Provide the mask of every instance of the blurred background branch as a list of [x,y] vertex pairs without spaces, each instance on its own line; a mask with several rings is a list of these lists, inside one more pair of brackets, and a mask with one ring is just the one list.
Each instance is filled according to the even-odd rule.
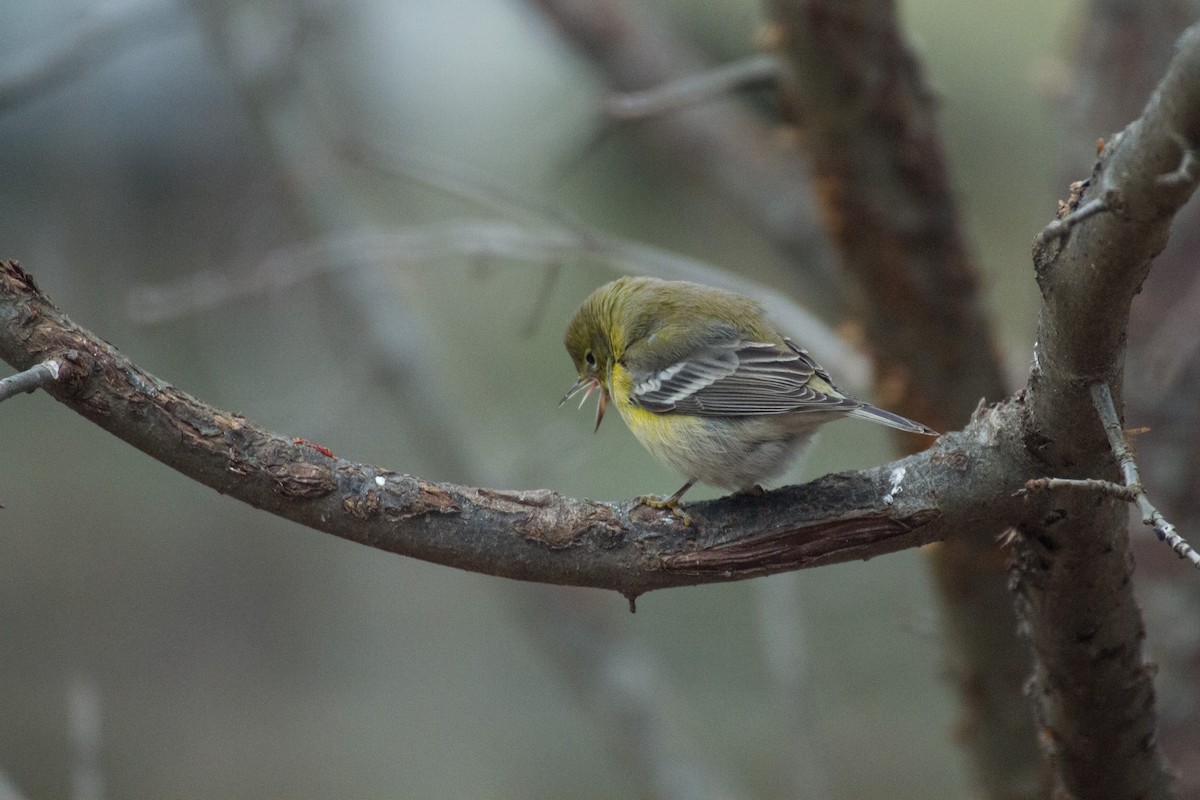
[[[749,279],[739,278],[695,259],[594,231],[563,228],[532,227],[502,222],[464,221],[384,231],[357,231],[327,237],[317,243],[280,249],[254,265],[233,271],[196,273],[170,285],[135,287],[128,296],[129,312],[134,319],[154,324],[281,290],[328,273],[354,271],[378,273],[423,266],[455,256],[471,257],[486,263],[502,262],[523,265],[577,264],[584,261],[605,265],[616,274],[645,274],[672,280],[690,280],[743,292],[758,299],[773,317],[820,358],[838,364],[839,383],[851,391],[867,387],[870,372],[867,360],[805,308]],[[397,344],[394,336],[379,340],[380,346]],[[395,316],[393,308],[379,309],[389,316]]]
[[[944,431],[961,426],[980,402],[997,400],[1007,394],[994,334],[978,291],[980,271],[969,254],[952,193],[932,95],[920,63],[901,34],[894,1],[776,0],[767,4],[780,30],[779,42],[795,80],[785,85],[812,160],[823,213],[849,279],[861,287],[860,302],[850,311],[862,325],[876,362],[876,393],[889,406]],[[943,618],[947,670],[957,685],[962,717],[959,738],[971,759],[978,791],[988,798],[1034,798],[1046,795],[1046,774],[1032,733],[1034,720],[1022,691],[1031,665],[1007,588],[1007,559],[990,526],[982,525],[931,550],[931,567]],[[912,437],[896,437],[907,451],[926,445]]]
[[[699,176],[709,187],[729,200],[796,268],[786,292],[803,299],[829,322],[838,322],[844,301],[842,284],[836,277],[836,264],[820,226],[809,181],[808,160],[777,133],[752,109],[730,94],[638,122],[634,129],[661,159]],[[613,92],[648,91],[701,72],[705,61],[661,19],[630,0],[530,0],[572,45],[592,62]]]
[[0,800],[26,800],[26,796],[20,792],[14,784],[9,780],[7,776],[0,772]]
[[105,62],[122,56],[130,49],[181,30],[185,21],[178,4],[170,0],[112,0],[89,7],[58,36],[29,45],[14,57],[10,53],[0,78],[0,114],[22,103],[49,96],[66,84],[86,77],[89,72]]

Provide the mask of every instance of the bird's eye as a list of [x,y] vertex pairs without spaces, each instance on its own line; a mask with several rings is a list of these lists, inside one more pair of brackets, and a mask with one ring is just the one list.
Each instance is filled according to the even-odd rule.
[[587,363],[591,366],[596,366],[596,360],[594,355],[591,350],[587,350],[585,354],[585,359]]

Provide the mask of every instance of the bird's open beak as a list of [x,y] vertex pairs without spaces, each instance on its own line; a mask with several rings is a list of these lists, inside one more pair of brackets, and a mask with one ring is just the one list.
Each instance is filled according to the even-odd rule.
[[601,380],[596,375],[588,375],[578,379],[567,392],[560,402],[559,407],[580,392],[585,391],[580,403],[580,409],[594,391],[599,390],[599,396],[594,431],[598,430],[609,401],[609,395]]
[[599,388],[600,394],[598,401],[594,429],[594,433],[598,430],[609,401],[609,395],[607,390],[601,383]]

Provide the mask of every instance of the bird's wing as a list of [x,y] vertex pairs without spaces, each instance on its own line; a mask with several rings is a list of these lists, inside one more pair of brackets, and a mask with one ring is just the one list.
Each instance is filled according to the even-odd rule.
[[729,339],[708,343],[682,359],[652,370],[632,374],[631,402],[648,410],[660,413],[674,412],[703,416],[733,416],[850,410],[860,407],[860,402],[840,395],[832,384],[827,373],[809,357],[807,353],[789,340],[784,340],[785,348],[773,343],[748,341],[732,335]]

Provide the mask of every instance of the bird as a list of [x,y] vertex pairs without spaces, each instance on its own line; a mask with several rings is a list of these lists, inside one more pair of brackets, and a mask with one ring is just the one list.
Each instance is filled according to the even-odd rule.
[[609,404],[614,404],[630,430],[650,453],[685,476],[686,483],[670,497],[639,496],[636,502],[674,512],[687,523],[691,519],[679,509],[682,496],[698,482],[741,492],[761,492],[760,483],[779,476],[825,423],[850,416],[915,434],[940,435],[929,427],[842,393],[824,368],[791,339],[777,331],[758,302],[741,294],[690,282],[626,276],[593,290],[571,317],[563,341],[579,376],[559,405],[582,393],[580,408],[593,393],[599,392],[594,430],[598,430]]

